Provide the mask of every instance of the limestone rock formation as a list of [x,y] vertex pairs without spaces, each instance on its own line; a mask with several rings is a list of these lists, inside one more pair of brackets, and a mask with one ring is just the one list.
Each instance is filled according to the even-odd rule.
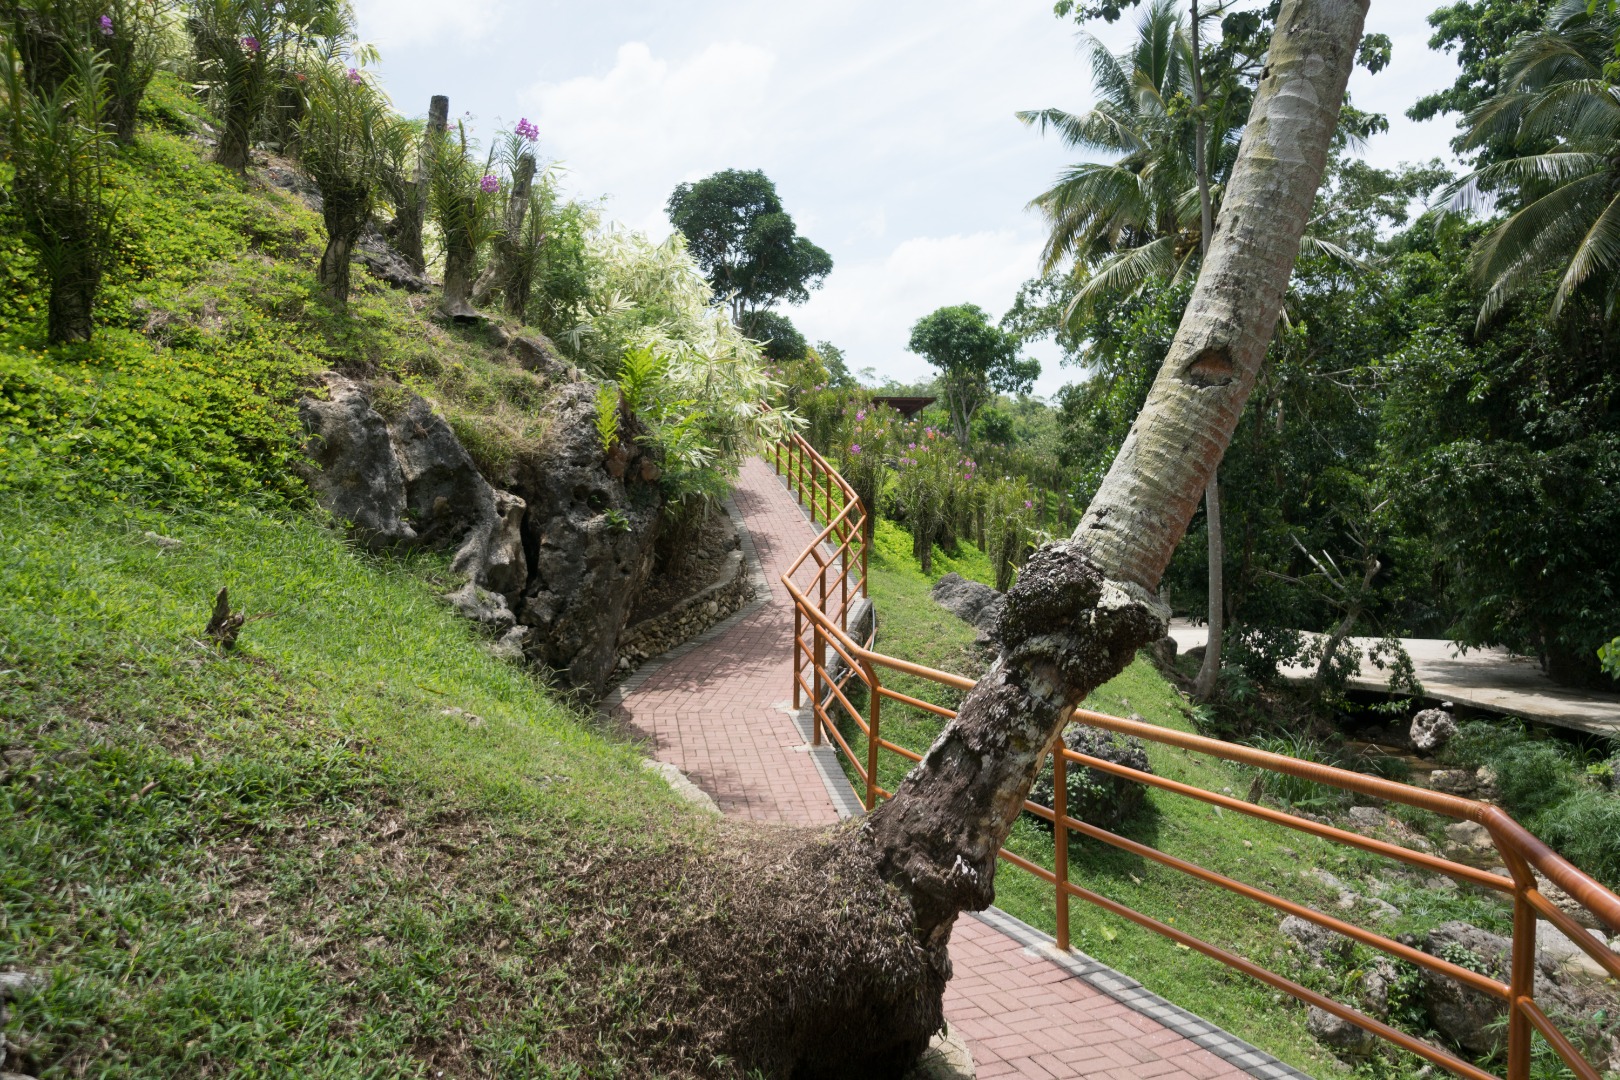
[[326,377],[327,398],[304,398],[298,411],[307,436],[303,450],[319,470],[310,479],[321,506],[351,528],[353,534],[375,550],[417,540],[417,534],[405,520],[406,500],[404,476],[394,452],[386,423],[374,409],[363,386],[334,374]]
[[987,585],[966,579],[953,572],[944,576],[934,585],[931,594],[935,601],[977,629],[981,639],[987,640],[1007,599],[1005,595]]
[[552,434],[544,455],[520,457],[512,466],[511,489],[528,503],[523,537],[529,558],[529,575],[516,612],[519,623],[535,628],[527,650],[531,659],[556,673],[571,685],[600,694],[616,662],[616,645],[636,595],[650,574],[662,497],[656,483],[640,479],[640,470],[630,470],[622,480],[612,477],[604,467],[604,455],[595,426],[595,393],[587,383],[562,385],[552,409]]
[[1443,709],[1428,709],[1418,712],[1412,719],[1409,732],[1409,736],[1414,746],[1421,752],[1430,753],[1440,749],[1456,734],[1457,726],[1451,714]]
[[[325,378],[325,393],[302,401],[299,412],[309,435],[306,448],[318,470],[310,479],[320,504],[373,548],[418,547],[454,551],[450,568],[467,583],[446,597],[458,612],[500,633],[520,624],[530,629],[520,640],[526,656],[571,685],[599,695],[615,663],[618,639],[634,600],[650,572],[662,501],[656,462],[637,446],[623,478],[609,475],[594,424],[595,390],[559,366],[548,373],[564,379],[552,408],[551,436],[542,447],[520,454],[499,481],[509,490],[494,488],[429,401],[413,394],[389,421],[376,411],[366,386],[333,373]],[[547,363],[544,340],[531,335],[507,335],[509,348],[525,350],[536,367]],[[509,653],[519,639],[505,641]]]

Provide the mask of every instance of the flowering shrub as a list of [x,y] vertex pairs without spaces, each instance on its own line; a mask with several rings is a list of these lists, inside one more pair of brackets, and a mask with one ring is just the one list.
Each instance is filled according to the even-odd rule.
[[306,76],[307,94],[296,146],[301,167],[320,188],[328,240],[319,265],[318,280],[331,296],[342,304],[349,299],[351,253],[356,240],[370,216],[387,162],[388,129],[397,123],[382,95],[366,82],[357,69],[331,62],[314,66]]
[[443,295],[441,310],[452,318],[469,318],[478,316],[470,303],[478,254],[497,229],[499,179],[492,174],[495,157],[493,149],[482,163],[477,162],[463,122],[458,121],[454,131],[430,132],[424,141],[429,183],[429,202],[433,217],[439,225],[444,252]]

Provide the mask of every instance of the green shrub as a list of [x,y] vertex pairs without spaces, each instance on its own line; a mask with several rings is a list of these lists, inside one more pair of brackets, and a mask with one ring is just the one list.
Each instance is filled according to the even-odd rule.
[[[1286,807],[1309,810],[1331,809],[1342,805],[1347,799],[1346,793],[1336,787],[1265,769],[1251,769],[1260,792]],[[1266,735],[1251,740],[1250,745],[1267,752],[1325,765],[1341,765],[1340,757],[1333,749],[1310,737],[1296,734]]]
[[1496,782],[1502,806],[1518,819],[1526,822],[1547,808],[1564,801],[1574,794],[1578,785],[1574,772],[1573,762],[1551,742],[1523,742],[1506,748],[1491,756],[1488,763],[1496,773]]
[[1560,786],[1566,793],[1562,799],[1543,808],[1530,823],[1531,830],[1577,865],[1611,888],[1620,888],[1620,797],[1588,787],[1576,787],[1567,783]]

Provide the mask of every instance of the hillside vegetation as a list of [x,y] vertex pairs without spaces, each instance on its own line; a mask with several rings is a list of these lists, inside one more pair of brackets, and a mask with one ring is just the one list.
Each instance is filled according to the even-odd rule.
[[[160,75],[142,105],[139,137],[113,157],[109,180],[122,208],[91,342],[45,346],[43,280],[13,217],[0,217],[0,807],[0,967],[38,975],[43,989],[12,1004],[4,1033],[19,1049],[6,1066],[38,1077],[733,1075],[725,1037],[736,999],[717,987],[750,971],[705,972],[711,933],[741,941],[765,923],[737,891],[764,836],[743,837],[679,804],[626,743],[550,691],[531,671],[491,655],[487,637],[437,598],[456,582],[439,553],[371,556],[317,519],[303,483],[296,399],[329,367],[369,379],[384,409],[390,392],[428,394],[484,469],[546,431],[547,384],[502,354],[490,329],[430,319],[427,299],[385,286],[358,269],[346,308],[315,287],[324,229],[276,159],[242,179],[207,161],[201,112],[176,80]],[[250,616],[235,652],[221,651],[203,632],[219,588]]]

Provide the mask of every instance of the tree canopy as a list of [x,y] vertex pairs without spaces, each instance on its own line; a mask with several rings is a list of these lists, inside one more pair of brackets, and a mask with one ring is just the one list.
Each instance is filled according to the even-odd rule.
[[912,328],[908,349],[924,357],[940,371],[939,384],[947,403],[954,436],[966,446],[974,416],[996,393],[1027,393],[1040,373],[1039,361],[1020,357],[1018,337],[992,324],[985,312],[974,303],[943,307],[919,320]]
[[734,320],[747,332],[753,314],[778,303],[799,304],[808,300],[809,291],[819,287],[833,268],[831,255],[798,233],[792,217],[785,211],[772,181],[763,172],[728,169],[696,182],[678,184],[665,206],[672,224],[682,233],[694,258],[708,276],[717,296],[729,302]]

